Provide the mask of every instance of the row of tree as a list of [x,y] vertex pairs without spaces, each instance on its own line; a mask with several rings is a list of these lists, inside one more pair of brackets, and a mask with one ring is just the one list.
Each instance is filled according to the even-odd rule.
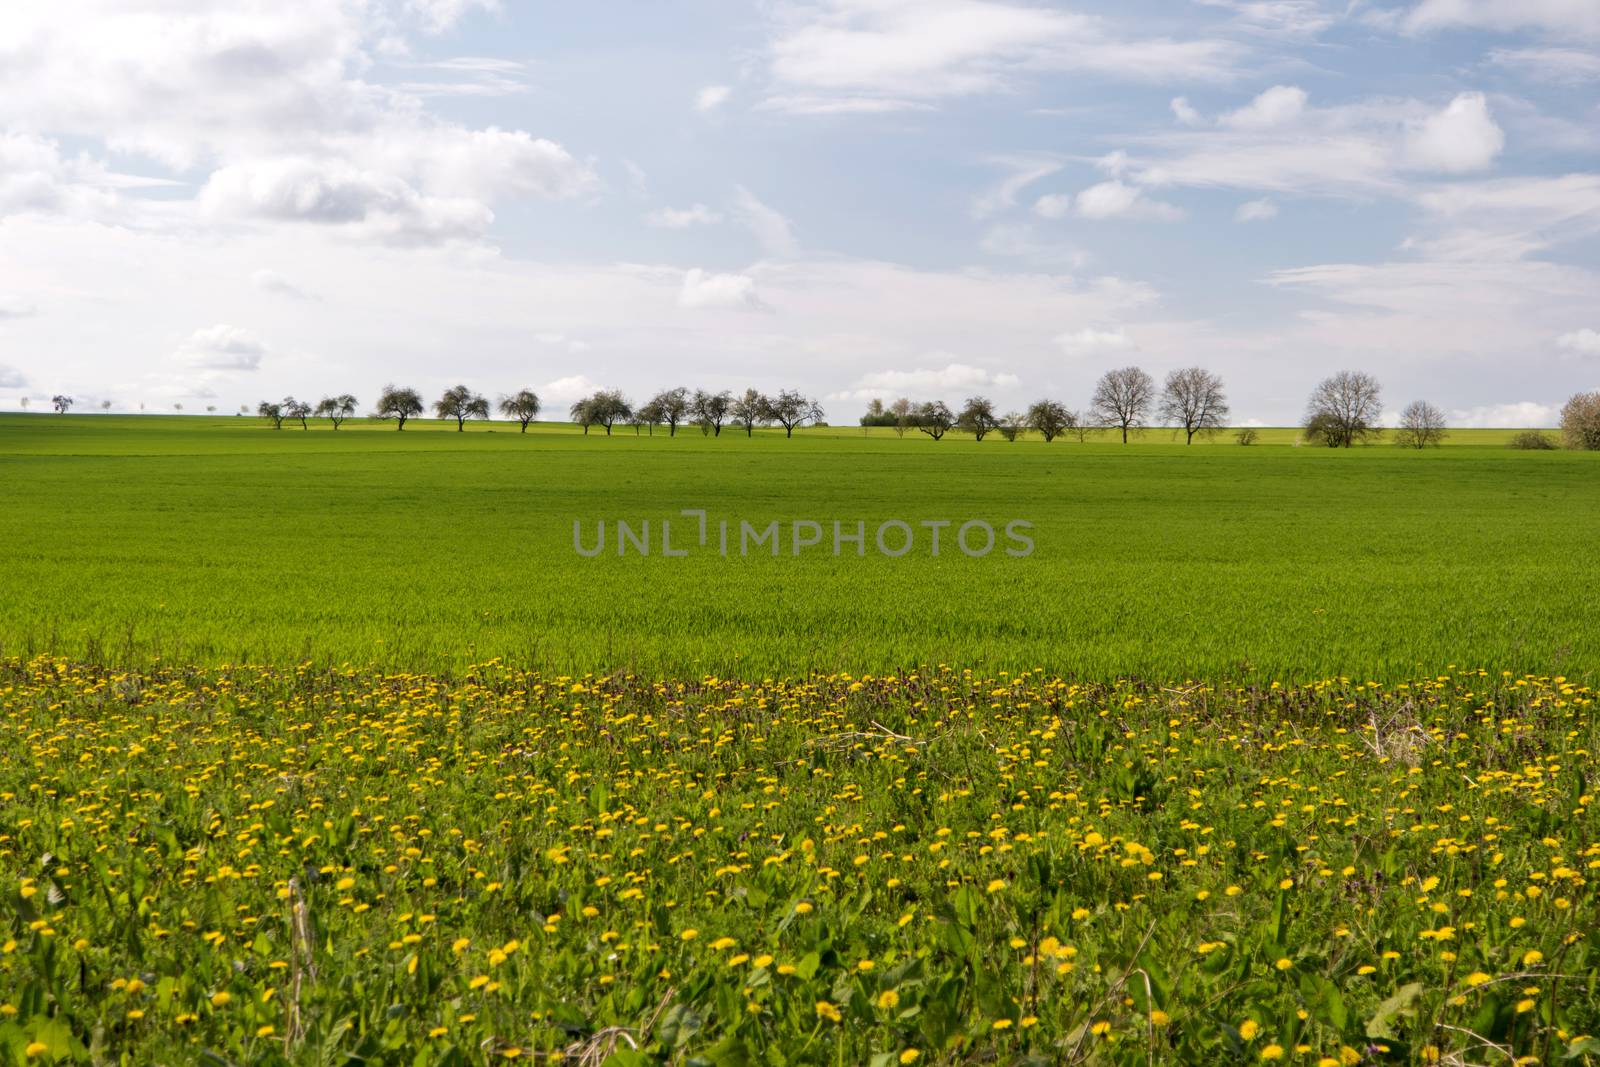
[[[1123,443],[1149,427],[1153,418],[1183,434],[1187,443],[1227,428],[1230,410],[1222,377],[1201,367],[1172,370],[1161,386],[1140,367],[1131,366],[1108,371],[1098,382],[1088,408],[1077,412],[1054,400],[1038,400],[1025,411],[997,414],[989,398],[974,395],[957,412],[943,401],[873,400],[860,424],[891,427],[901,434],[912,428],[938,441],[953,429],[970,433],[979,442],[993,432],[1010,442],[1031,431],[1048,442],[1072,434],[1082,441],[1092,432],[1109,429],[1119,432]],[[568,415],[585,430],[600,426],[609,435],[617,424],[675,433],[680,426],[697,426],[704,434],[719,436],[725,425],[739,426],[750,436],[757,426],[779,425],[790,438],[798,427],[823,423],[824,413],[818,401],[789,388],[771,396],[749,388],[741,395],[680,387],[664,390],[636,406],[617,390],[600,390],[571,404]],[[1309,398],[1303,424],[1306,441],[1344,449],[1382,436],[1381,385],[1365,372],[1343,371],[1319,382]],[[340,394],[312,403],[291,397],[259,404],[256,412],[279,429],[288,421],[307,429],[311,418],[327,418],[336,430],[359,409],[354,395]],[[1562,410],[1561,424],[1567,447],[1600,451],[1600,392],[1575,394]],[[1395,431],[1396,443],[1420,449],[1440,444],[1449,432],[1443,411],[1421,399],[1405,407]],[[438,418],[455,420],[459,432],[469,420],[490,418],[491,401],[463,384],[446,390],[431,406]],[[374,417],[394,421],[398,430],[428,409],[416,389],[385,385],[374,408]],[[529,388],[498,398],[498,411],[526,430],[543,409],[539,396]],[[57,413],[66,413],[75,404],[72,397],[58,394],[51,399]],[[1247,428],[1236,435],[1241,445],[1254,442],[1255,433]]]

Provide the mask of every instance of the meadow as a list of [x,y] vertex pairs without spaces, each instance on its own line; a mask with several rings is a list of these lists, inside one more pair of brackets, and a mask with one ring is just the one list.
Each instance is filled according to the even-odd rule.
[[1387,686],[1335,680],[1303,687],[1082,685],[1035,673],[990,677],[952,668],[879,677],[820,675],[783,683],[545,676],[490,661],[448,678],[303,668],[115,671],[42,658],[0,664],[0,915],[0,1057],[25,1063],[211,1063],[743,1065],[1290,1063],[1331,1067],[1394,1063],[1592,1063],[1600,1060],[1594,795],[1595,691],[1559,678],[1467,671]]
[[[468,1065],[521,1061],[641,1067],[1295,1063],[1314,1065],[1600,1062],[1596,781],[1600,455],[1508,450],[1508,432],[1460,432],[1438,450],[1295,448],[1292,431],[1263,431],[1260,445],[973,440],[819,427],[801,433],[605,435],[564,426],[270,428],[243,418],[0,416],[0,918],[0,1063]],[[831,548],[831,523],[903,521],[919,540],[904,556]],[[953,544],[959,523],[1030,521],[1031,554],[967,556]],[[782,524],[781,552],[717,552],[720,521]],[[574,550],[616,519],[656,525],[652,553]],[[815,522],[822,543],[794,551],[795,520]],[[939,555],[920,522],[949,520]],[[687,555],[662,554],[662,520]],[[707,546],[683,508],[707,511]]]
[[[807,429],[789,441],[779,432],[584,435],[571,426],[472,425],[464,434],[436,423],[273,429],[247,418],[0,415],[0,482],[11,505],[0,511],[0,654],[125,664],[319,663],[447,672],[492,656],[551,671],[752,677],[949,664],[986,671],[1040,668],[1078,678],[1306,680],[1341,675],[1389,681],[1463,665],[1591,678],[1600,650],[1592,603],[1600,572],[1600,455],[1511,452],[1502,431],[1458,431],[1446,447],[1420,452],[1382,445],[1344,451],[1288,446],[1291,431],[1263,431],[1263,445],[1179,445],[1157,431],[1135,444],[945,439],[845,428]],[[831,554],[831,542],[800,554],[644,556],[581,558],[573,549],[573,522],[673,520],[675,538],[689,530],[684,507],[739,522],[934,520],[1032,521],[1033,555],[969,558],[950,549],[895,558]]]

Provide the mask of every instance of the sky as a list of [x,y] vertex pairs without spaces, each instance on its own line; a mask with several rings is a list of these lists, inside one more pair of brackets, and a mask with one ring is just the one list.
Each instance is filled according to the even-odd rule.
[[0,410],[43,409],[57,392],[94,411],[230,411],[268,399],[354,393],[367,407],[390,381],[433,396],[459,381],[491,397],[533,387],[557,416],[581,394],[606,386],[641,400],[662,387],[799,389],[820,399],[833,423],[853,422],[872,398],[959,401],[982,393],[1004,411],[1047,397],[1080,409],[1104,370],[1135,363],[1156,376],[1197,364],[1223,375],[1238,424],[1293,424],[1316,380],[1343,368],[1375,373],[1389,413],[1426,398],[1461,426],[1549,426],[1570,393],[1600,387],[1600,3],[1590,0],[373,0],[15,0],[0,7]]

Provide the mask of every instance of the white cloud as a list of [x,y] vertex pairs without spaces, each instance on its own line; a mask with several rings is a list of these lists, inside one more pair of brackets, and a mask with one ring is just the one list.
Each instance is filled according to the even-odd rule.
[[1446,418],[1450,425],[1463,428],[1489,428],[1502,429],[1545,428],[1554,427],[1559,422],[1559,405],[1541,403],[1534,401],[1520,401],[1450,410]]
[[722,215],[703,204],[697,203],[686,209],[662,208],[645,214],[645,220],[648,225],[659,228],[683,230],[697,225],[710,225],[722,222]]
[[538,387],[536,391],[544,405],[553,412],[562,406],[568,405],[603,388],[601,385],[584,375],[580,374],[557,378]]
[[0,293],[0,322],[7,320],[27,318],[34,316],[37,312],[37,307],[18,298]]
[[1234,221],[1244,223],[1271,220],[1279,215],[1279,206],[1270,199],[1264,198],[1246,202],[1240,205],[1234,214]]
[[735,189],[733,211],[736,219],[750,231],[768,254],[780,257],[790,257],[796,254],[798,246],[790,221],[782,214],[761,201],[746,188],[740,186]]
[[697,92],[695,100],[695,107],[697,111],[704,113],[716,110],[728,101],[732,94],[731,87],[724,85],[711,85],[702,88]]
[[406,243],[428,243],[476,237],[486,229],[494,216],[488,207],[474,200],[459,198],[444,199],[425,196],[398,177],[380,172],[362,171],[343,163],[306,159],[276,159],[227,167],[214,172],[200,193],[199,204],[212,218],[307,223],[342,227],[358,235]]
[[1297,87],[1280,85],[1270,88],[1259,95],[1247,106],[1225,115],[1219,120],[1222,125],[1243,130],[1268,130],[1292,123],[1302,115],[1306,107],[1308,96],[1304,90]]
[[1332,5],[1319,0],[1200,0],[1204,5],[1232,10],[1240,28],[1246,31],[1274,37],[1297,38],[1312,38],[1334,25],[1342,13],[1357,6],[1343,1]]
[[1559,38],[1565,36],[1600,37],[1600,7],[1591,0],[1421,0],[1404,21],[1406,28],[1414,32],[1453,28],[1474,28],[1504,31],[1533,29],[1545,31]]
[[1054,340],[1069,355],[1080,356],[1122,351],[1134,347],[1133,342],[1121,328],[1104,330],[1088,327],[1060,334]]
[[1160,221],[1175,221],[1183,217],[1182,211],[1173,205],[1149,198],[1139,189],[1118,180],[1112,180],[1089,187],[1076,195],[1076,213],[1082,217],[1095,220],[1122,219]]
[[1323,108],[1311,106],[1299,90],[1278,86],[1257,97],[1252,103],[1223,117],[1216,128],[1200,131],[1162,131],[1129,139],[1148,148],[1130,161],[1128,178],[1145,187],[1177,185],[1232,188],[1285,194],[1369,198],[1375,195],[1402,196],[1409,192],[1405,171],[1459,173],[1487,168],[1501,153],[1505,140],[1481,93],[1461,93],[1443,107],[1416,100],[1382,98]]
[[1071,213],[1072,199],[1071,194],[1048,194],[1038,198],[1034,205],[1034,212],[1044,218],[1058,220],[1068,217]]
[[1000,0],[823,0],[780,8],[769,52],[771,74],[780,94],[799,94],[802,98],[837,97],[854,100],[922,101],[1003,90],[1019,79],[1050,71],[1077,71],[1130,81],[1218,81],[1230,78],[1244,49],[1226,40],[1131,36],[1101,18]]
[[406,0],[407,9],[418,16],[430,32],[441,33],[452,28],[470,12],[476,9],[488,12],[498,12],[501,8],[500,0]]
[[832,394],[829,398],[839,400],[885,398],[903,395],[919,398],[936,398],[957,392],[984,389],[1009,389],[1021,384],[1017,375],[1005,372],[996,372],[960,362],[951,362],[942,367],[881,371],[860,376],[850,390]]
[[1482,93],[1461,93],[1442,111],[1429,117],[1410,132],[1407,144],[1407,161],[1413,168],[1451,173],[1459,173],[1487,169],[1499,155],[1505,146],[1505,135],[1490,114],[1486,99]]
[[766,309],[757,292],[755,279],[745,274],[712,273],[696,268],[685,273],[678,298],[679,306],[688,309],[719,309],[762,310]]
[[1573,86],[1600,80],[1600,54],[1572,48],[1554,47],[1525,47],[1519,48],[1491,50],[1488,55],[1489,62],[1515,72],[1531,80]]
[[269,350],[266,344],[247,330],[226,324],[220,324],[197,330],[174,353],[176,359],[185,366],[206,370],[233,371],[257,371]]
[[441,195],[473,197],[486,203],[504,197],[536,197],[554,200],[572,198],[592,190],[598,182],[593,172],[559,145],[519,130],[504,130],[494,127],[475,131],[448,127],[429,130],[417,137],[415,145],[406,145],[391,166],[397,173],[405,173],[408,166],[414,166],[426,190]]
[[1082,248],[1040,235],[1031,225],[1010,223],[992,226],[985,231],[980,240],[980,248],[989,255],[1015,258],[1051,268],[1077,270],[1087,265],[1092,257]]
[[[486,225],[496,200],[515,197],[568,198],[597,186],[591,169],[555,143],[520,130],[472,129],[430,113],[420,95],[370,78],[374,54],[404,56],[401,25],[445,30],[472,8],[499,9],[483,0],[197,0],[130,3],[125,0],[60,0],[54,4],[8,5],[0,10],[0,129],[8,125],[101,144],[106,151],[153,161],[189,182],[195,172],[214,171],[212,186],[236,182],[241,167],[255,173],[254,183],[313,170],[354,196],[357,182],[392,205],[381,213],[398,225],[369,227],[380,235],[478,232]],[[105,203],[85,205],[85,191],[112,191],[153,180],[114,175],[83,155],[59,168],[52,187],[35,168],[24,190],[13,173],[0,197],[60,213],[109,212]],[[467,57],[422,65],[502,78],[519,64]],[[144,205],[147,224],[174,221],[174,212]]]
[[1005,176],[982,192],[972,204],[972,216],[980,220],[1016,207],[1018,194],[1025,188],[1061,170],[1062,164],[1054,159],[1025,155],[994,157],[987,162],[1006,171]]
[[18,389],[27,387],[29,383],[25,376],[17,369],[5,364],[0,364],[0,388]]
[[276,295],[299,299],[310,299],[310,295],[283,275],[273,270],[264,268],[256,271],[251,275],[251,282],[261,290]]
[[1557,339],[1557,347],[1578,356],[1600,356],[1600,331],[1590,328],[1584,328],[1564,334]]
[[1180,123],[1187,126],[1198,126],[1203,124],[1205,120],[1203,115],[1189,103],[1186,97],[1179,96],[1173,99],[1170,103],[1171,110],[1176,120]]

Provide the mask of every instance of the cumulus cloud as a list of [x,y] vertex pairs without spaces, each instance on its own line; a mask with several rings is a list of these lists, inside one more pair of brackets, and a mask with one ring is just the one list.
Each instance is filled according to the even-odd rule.
[[850,390],[830,395],[830,399],[867,399],[906,395],[918,398],[931,398],[968,390],[1013,388],[1021,382],[1015,374],[994,371],[960,362],[951,362],[942,367],[881,371],[861,376]]
[[1600,356],[1600,331],[1590,328],[1584,328],[1564,334],[1558,338],[1556,344],[1563,351],[1581,357]]
[[344,227],[358,234],[405,243],[429,243],[474,237],[482,233],[493,219],[492,211],[480,202],[461,198],[444,199],[426,196],[398,177],[380,172],[363,171],[343,163],[302,158],[269,160],[223,168],[212,174],[198,197],[203,210],[212,217],[315,224]]
[[732,93],[731,87],[724,85],[710,85],[698,90],[695,99],[695,109],[700,112],[705,113],[713,111],[719,108],[728,101]]
[[5,364],[0,364],[0,388],[18,389],[27,387],[28,382],[25,376],[17,369]]
[[[559,199],[578,195],[598,185],[591,168],[559,145],[520,130],[472,129],[430,113],[419,95],[368,78],[374,54],[403,55],[402,25],[445,30],[473,9],[499,9],[488,0],[407,0],[384,4],[355,0],[218,0],[133,4],[118,0],[63,0],[55,4],[9,5],[0,16],[0,129],[7,125],[100,143],[107,150],[183,173],[213,170],[213,196],[247,168],[267,179],[312,167],[356,197],[355,184],[369,185],[368,197],[389,200],[388,224],[368,227],[377,237],[453,235],[481,230],[498,199],[520,197]],[[47,184],[34,167],[26,188],[28,205],[64,212],[62,188],[117,190],[135,180],[123,174]],[[467,59],[452,62],[503,76],[505,61]],[[21,199],[13,176],[0,198]]]
[[269,351],[268,346],[249,331],[225,323],[197,330],[175,352],[177,360],[187,366],[199,369],[225,371],[257,371]]
[[1198,126],[1204,123],[1204,117],[1197,109],[1192,106],[1186,97],[1179,96],[1171,100],[1170,106],[1175,119],[1180,123],[1187,126]]
[[1077,356],[1098,354],[1126,350],[1134,347],[1133,342],[1121,328],[1111,329],[1098,329],[1088,327],[1060,334],[1054,340],[1068,354]]
[[1238,207],[1234,216],[1236,222],[1246,223],[1271,220],[1279,215],[1279,206],[1269,198],[1264,198],[1245,202]]
[[1182,211],[1169,203],[1149,198],[1138,188],[1115,179],[1089,187],[1076,196],[1076,213],[1081,217],[1094,220],[1123,219],[1161,221],[1175,221],[1183,217]]
[[1505,134],[1491,116],[1485,96],[1481,93],[1461,93],[1444,110],[1429,116],[1411,130],[1407,143],[1407,161],[1413,168],[1453,173],[1487,169],[1501,153],[1505,144]]
[[688,309],[718,309],[763,310],[767,307],[761,300],[757,292],[755,279],[746,274],[712,273],[697,268],[686,271],[678,297],[679,306]]
[[1058,220],[1068,217],[1071,213],[1072,203],[1072,198],[1070,194],[1048,194],[1038,198],[1034,205],[1035,213],[1047,219]]
[[1247,130],[1261,130],[1284,126],[1299,118],[1305,110],[1309,94],[1299,87],[1281,85],[1272,87],[1258,95],[1249,105],[1223,116],[1219,121],[1225,126]]
[[710,225],[722,222],[722,215],[701,203],[697,203],[686,209],[663,208],[649,212],[645,215],[646,224],[654,227],[679,230],[688,229],[697,225]]

